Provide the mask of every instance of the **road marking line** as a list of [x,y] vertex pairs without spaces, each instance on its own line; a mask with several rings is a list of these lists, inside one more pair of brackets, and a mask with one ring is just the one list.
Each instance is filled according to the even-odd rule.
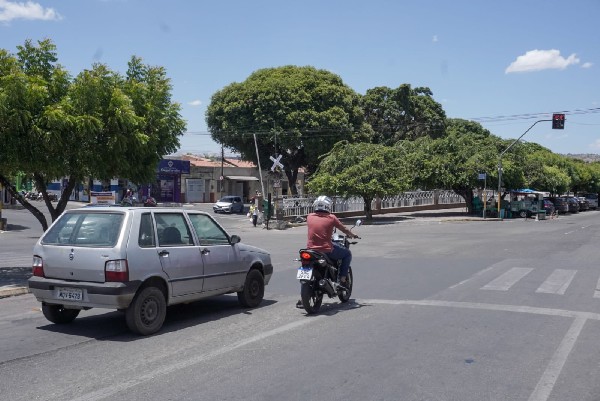
[[575,270],[555,269],[552,274],[548,277],[536,291],[536,293],[541,293],[558,294],[563,295],[573,279],[577,271]]
[[577,317],[574,321],[552,357],[547,367],[529,399],[529,401],[546,401],[549,397],[570,353],[574,346],[585,324],[587,319],[583,317]]
[[362,300],[356,300],[357,303],[372,304],[402,305],[409,306],[422,306],[445,307],[482,310],[522,313],[541,315],[554,316],[570,318],[584,318],[590,320],[596,320],[600,321],[600,313],[573,311],[567,310],[525,306],[497,304],[492,304],[468,302],[447,301],[437,300],[396,300],[374,299],[366,299]]
[[595,289],[593,297],[596,298],[600,298],[600,277],[599,279]]
[[506,291],[509,289],[520,280],[535,269],[532,268],[512,268],[480,289],[489,290]]
[[242,340],[209,353],[195,356],[177,363],[163,365],[161,368],[154,369],[152,372],[138,376],[121,383],[113,383],[108,387],[104,387],[72,399],[71,401],[95,401],[109,398],[118,399],[115,395],[122,391],[155,379],[157,377],[166,375],[206,361],[247,345],[297,328],[310,323],[318,321],[326,316],[323,315],[308,319],[299,320],[256,335]]
[[447,288],[452,289],[453,289],[464,284],[473,280],[491,270],[495,267],[494,266],[490,266],[476,273],[470,277],[464,280],[449,287]]

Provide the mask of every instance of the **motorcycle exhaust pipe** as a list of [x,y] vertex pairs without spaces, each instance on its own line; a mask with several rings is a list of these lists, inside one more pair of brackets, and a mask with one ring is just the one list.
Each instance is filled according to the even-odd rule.
[[318,284],[320,288],[324,291],[331,297],[335,296],[335,291],[332,284],[330,280],[325,279],[321,279]]

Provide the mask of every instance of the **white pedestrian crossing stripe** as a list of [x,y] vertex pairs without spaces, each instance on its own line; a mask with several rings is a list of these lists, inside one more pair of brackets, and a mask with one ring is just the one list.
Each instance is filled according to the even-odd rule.
[[[554,269],[535,291],[535,293],[544,294],[549,294],[564,295],[573,281],[579,270],[561,269]],[[479,289],[481,290],[504,291],[508,291],[521,280],[535,270],[534,268],[513,267],[488,283]],[[600,278],[594,289],[593,298],[600,298]],[[538,273],[535,277],[539,277]]]
[[563,295],[569,286],[577,271],[575,270],[556,269],[544,282],[536,291],[537,293],[541,293],[558,294]]
[[508,291],[511,287],[528,274],[534,269],[532,268],[522,268],[514,267],[509,270],[489,283],[480,289],[489,290],[504,291]]
[[593,297],[596,298],[600,298],[600,277],[599,279],[595,289]]

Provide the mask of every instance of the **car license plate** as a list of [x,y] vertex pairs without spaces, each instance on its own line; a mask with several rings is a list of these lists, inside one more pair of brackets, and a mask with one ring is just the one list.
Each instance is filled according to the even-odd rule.
[[310,280],[312,277],[312,268],[299,267],[297,273],[297,279],[302,280]]
[[73,301],[79,301],[83,299],[83,291],[82,289],[72,288],[58,287],[56,288],[57,294],[57,298],[59,299]]

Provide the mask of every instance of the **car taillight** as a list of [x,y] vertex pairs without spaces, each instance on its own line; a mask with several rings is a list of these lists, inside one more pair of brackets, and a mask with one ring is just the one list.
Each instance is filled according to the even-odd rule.
[[105,282],[124,282],[129,281],[128,268],[127,261],[125,258],[120,260],[113,260],[105,262]]
[[32,275],[35,276],[40,277],[44,277],[43,262],[42,258],[36,255],[33,256],[32,269]]

